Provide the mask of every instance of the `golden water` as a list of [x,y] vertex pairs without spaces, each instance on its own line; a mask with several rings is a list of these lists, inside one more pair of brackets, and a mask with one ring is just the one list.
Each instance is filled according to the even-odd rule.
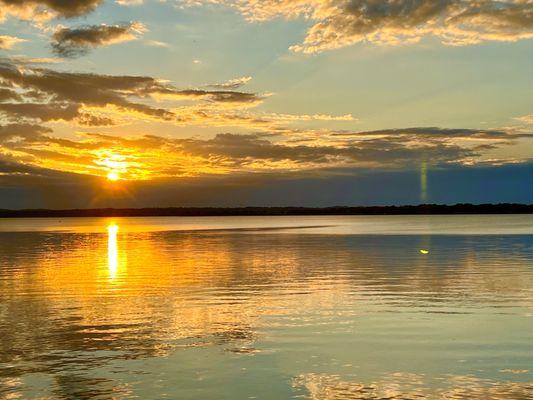
[[382,217],[150,218],[35,220],[0,220],[0,399],[249,399],[533,399],[533,220],[532,216]]

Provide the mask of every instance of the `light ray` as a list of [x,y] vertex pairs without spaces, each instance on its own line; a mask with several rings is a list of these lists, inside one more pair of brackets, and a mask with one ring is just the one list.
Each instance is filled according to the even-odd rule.
[[428,198],[428,187],[427,166],[427,162],[425,159],[421,162],[420,173],[420,188],[421,190],[420,195],[420,199],[422,203],[423,203],[427,202]]

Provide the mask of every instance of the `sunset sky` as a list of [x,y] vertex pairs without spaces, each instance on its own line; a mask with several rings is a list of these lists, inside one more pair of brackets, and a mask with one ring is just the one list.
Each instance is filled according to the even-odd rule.
[[307,206],[475,202],[533,202],[533,1],[525,0],[131,0],[0,0],[0,208],[60,208],[83,207],[299,205]]

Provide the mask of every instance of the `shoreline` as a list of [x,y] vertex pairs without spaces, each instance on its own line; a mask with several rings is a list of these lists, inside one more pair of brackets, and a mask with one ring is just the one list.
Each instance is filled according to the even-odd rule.
[[109,208],[87,209],[28,209],[12,210],[0,209],[0,218],[41,218],[94,217],[189,217],[214,216],[309,216],[332,215],[476,215],[519,214],[533,214],[533,204],[521,204],[503,203],[501,204],[465,204],[445,205],[433,204],[394,206],[367,206],[345,207],[340,206],[328,207],[239,207],[232,208],[219,207],[179,207],[157,208]]

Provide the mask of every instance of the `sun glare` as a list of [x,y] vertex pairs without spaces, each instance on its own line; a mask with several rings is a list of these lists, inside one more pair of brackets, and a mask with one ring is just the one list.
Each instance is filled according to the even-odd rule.
[[110,181],[118,181],[120,178],[119,174],[116,172],[112,171],[107,174],[107,179]]

